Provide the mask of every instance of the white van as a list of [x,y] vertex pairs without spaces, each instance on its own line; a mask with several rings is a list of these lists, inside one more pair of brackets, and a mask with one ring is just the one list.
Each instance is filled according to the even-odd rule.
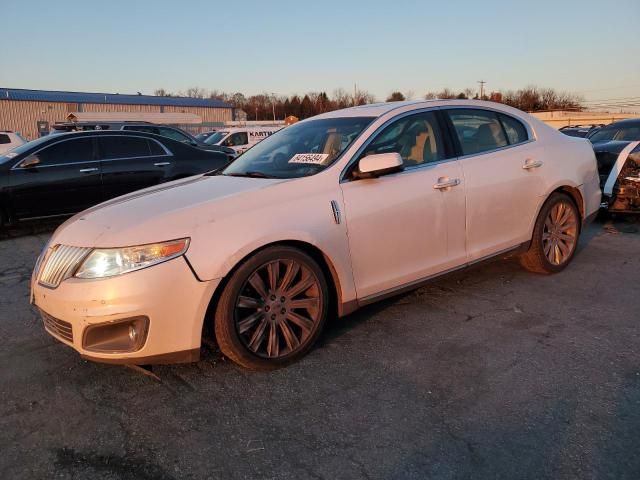
[[274,127],[244,127],[222,128],[212,134],[203,141],[211,145],[216,145],[229,147],[235,150],[238,154],[242,153],[269,136],[283,128],[283,126],[278,126]]

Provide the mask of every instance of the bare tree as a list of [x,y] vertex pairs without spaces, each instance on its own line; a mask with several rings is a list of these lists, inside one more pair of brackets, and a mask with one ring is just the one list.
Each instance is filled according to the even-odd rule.
[[404,101],[405,97],[402,93],[398,91],[394,91],[387,97],[386,101],[389,102]]

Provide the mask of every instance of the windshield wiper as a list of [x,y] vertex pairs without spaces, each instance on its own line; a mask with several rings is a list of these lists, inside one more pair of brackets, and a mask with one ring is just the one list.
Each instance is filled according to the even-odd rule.
[[270,175],[268,175],[262,172],[258,171],[246,171],[248,172],[226,173],[222,173],[222,175],[229,176],[239,177],[258,178],[269,178],[267,179],[280,178]]

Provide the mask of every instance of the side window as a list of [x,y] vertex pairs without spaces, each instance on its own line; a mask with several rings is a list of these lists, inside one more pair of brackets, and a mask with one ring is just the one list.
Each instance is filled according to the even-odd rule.
[[60,142],[45,148],[35,155],[39,160],[39,166],[86,162],[94,160],[93,151],[93,138],[82,138],[70,140]]
[[158,142],[152,140],[148,140],[148,144],[150,148],[151,154],[154,156],[167,155],[166,151],[158,144]]
[[524,142],[528,140],[528,136],[527,131],[523,124],[518,120],[512,117],[502,114],[498,114],[507,136],[510,145],[512,145]]
[[440,160],[446,158],[441,134],[436,116],[433,112],[425,112],[402,118],[387,126],[367,147],[363,155],[395,152],[400,154],[406,168]]
[[246,145],[248,142],[248,137],[247,132],[238,132],[229,136],[223,143],[224,146],[230,146],[228,147]]
[[8,135],[4,134],[0,134],[0,144],[6,144],[11,143],[11,141]]
[[495,112],[485,110],[469,109],[452,109],[447,112],[452,122],[462,149],[463,155],[468,155],[475,154],[503,147],[508,145],[504,130]]
[[147,139],[138,137],[119,136],[99,137],[100,153],[100,158],[104,160],[125,158],[142,157],[152,156]]
[[180,131],[169,128],[163,127],[159,127],[160,135],[182,142],[187,143],[191,143],[192,141],[191,139]]

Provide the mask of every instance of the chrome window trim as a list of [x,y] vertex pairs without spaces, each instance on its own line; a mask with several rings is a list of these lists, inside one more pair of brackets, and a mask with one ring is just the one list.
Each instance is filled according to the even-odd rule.
[[[374,131],[358,150],[354,154],[342,171],[340,175],[340,184],[360,180],[362,179],[354,179],[345,177],[347,172],[357,160],[362,153],[383,130],[392,123],[405,117],[418,114],[438,111],[444,108],[440,106],[433,106],[429,107],[425,107],[404,112],[396,115],[386,121]],[[426,167],[449,162],[458,160],[457,156],[448,158],[406,168],[396,173],[385,175],[386,176],[395,176],[426,168]],[[441,131],[441,134],[446,133]]]
[[509,149],[532,143],[536,141],[535,135],[528,122],[503,111],[499,109],[484,106],[480,107],[458,105],[454,106],[440,107],[446,115],[448,110],[482,110],[504,115],[509,117],[521,123],[524,127],[527,133],[528,138],[526,141],[495,148],[493,149],[457,157],[457,160],[462,160]]
[[[95,160],[91,160],[79,162],[73,162],[45,165],[40,165],[36,168],[44,168],[92,163],[107,162],[124,160],[141,159],[174,156],[172,152],[160,142],[155,139],[147,137],[135,135],[121,135],[121,137],[127,137],[140,138],[153,141],[160,145],[165,153],[164,155],[154,155],[139,157],[122,157],[111,159]],[[61,143],[79,139],[77,138],[64,138],[56,142],[46,145],[31,153],[26,157],[20,160],[13,165],[10,170],[29,170],[34,167],[24,168],[17,166],[25,159],[32,155],[35,155],[45,149]],[[102,137],[101,135],[82,136],[81,138],[98,139]],[[105,136],[108,137],[118,136],[117,134]]]

